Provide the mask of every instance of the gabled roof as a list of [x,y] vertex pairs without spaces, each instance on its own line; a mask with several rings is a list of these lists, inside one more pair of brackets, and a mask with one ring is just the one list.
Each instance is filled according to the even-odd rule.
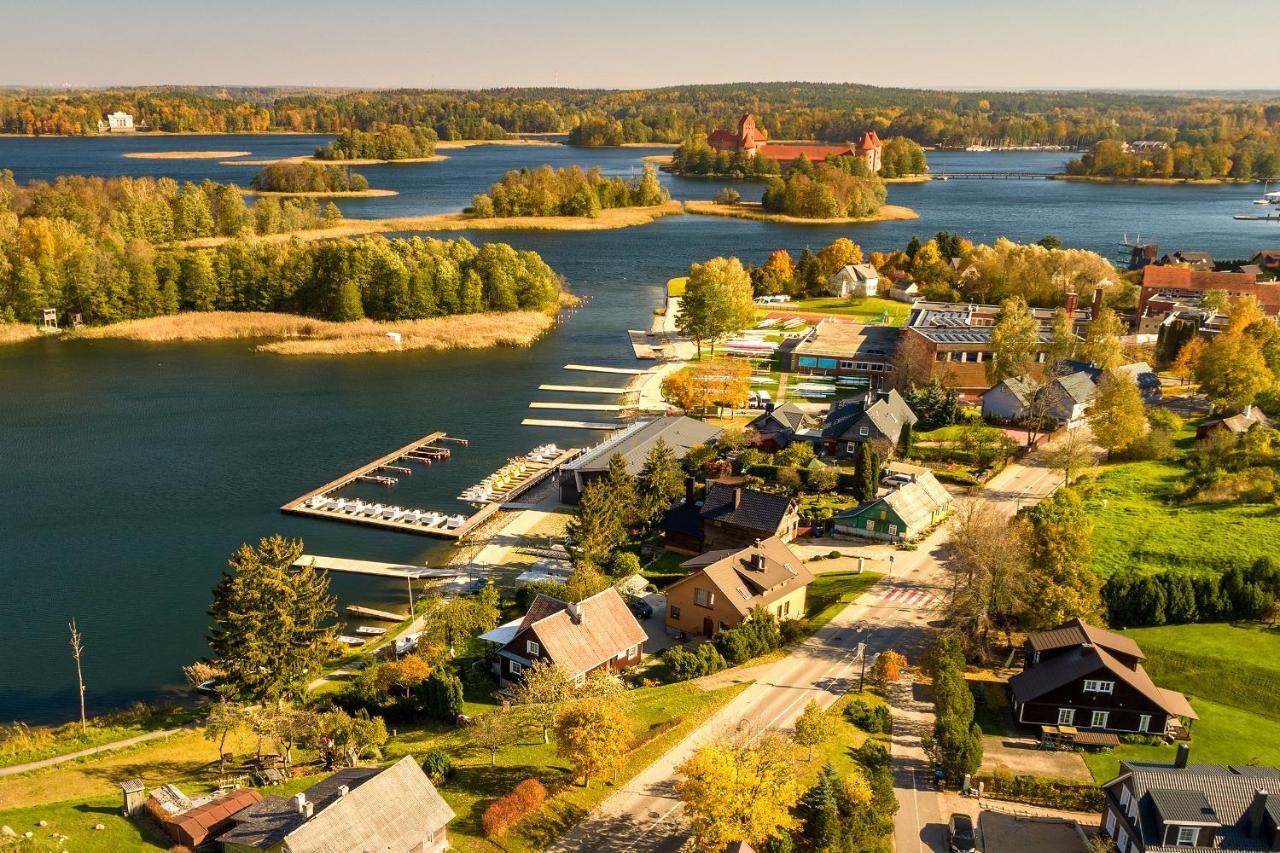
[[531,622],[528,615],[521,630],[532,630],[546,655],[573,676],[589,672],[632,646],[643,644],[648,637],[616,590],[610,587],[574,605],[540,594],[537,598],[545,598],[559,606],[553,608],[544,604],[542,609],[552,611]]
[[1090,644],[1105,647],[1117,653],[1143,660],[1145,656],[1136,642],[1127,637],[1083,622],[1078,617],[1054,629],[1029,635],[1026,642],[1036,651],[1046,651],[1073,646]]
[[261,793],[253,788],[242,788],[181,813],[166,821],[165,830],[182,844],[196,847],[233,825],[233,817],[243,810],[263,800]]
[[1040,385],[1032,375],[1008,377],[983,394],[984,397],[997,389],[1002,389],[1009,393],[1022,405],[1029,405]]
[[708,552],[683,563],[682,567],[695,572],[675,582],[672,586],[685,582],[694,577],[704,577],[719,589],[723,599],[742,615],[746,615],[756,606],[767,606],[800,587],[806,586],[813,581],[813,576],[804,564],[780,538],[772,537],[752,546],[738,550],[731,549]]
[[1143,266],[1142,287],[1148,287],[1198,291],[1209,289],[1230,289],[1256,284],[1256,276],[1248,273],[1222,272],[1156,265]]
[[536,622],[565,609],[569,606],[566,602],[543,593],[538,593],[530,605],[525,615],[521,620],[516,633],[520,633]]
[[722,433],[721,429],[692,418],[680,416],[666,416],[647,421],[638,421],[576,459],[562,466],[566,470],[589,472],[607,471],[613,455],[620,454],[625,462],[628,473],[636,474],[640,471],[650,450],[660,438],[671,448],[677,459],[683,458],[689,449],[712,440]]
[[749,423],[748,427],[762,432],[781,430],[791,432],[798,431],[809,421],[809,417],[801,407],[791,401],[775,407],[771,412],[762,413]]
[[887,392],[873,390],[840,402],[832,406],[823,428],[823,437],[837,439],[845,437],[857,422],[865,415],[880,433],[893,443],[897,442],[904,424],[916,424],[918,418],[897,390],[892,389]]
[[1189,825],[1210,826],[1222,826],[1215,811],[1201,791],[1164,788],[1151,788],[1148,792],[1157,811],[1163,821]]
[[1094,395],[1096,391],[1096,385],[1088,372],[1080,371],[1069,375],[1057,378],[1050,384],[1057,387],[1073,401],[1078,404],[1088,402]]
[[858,264],[846,264],[840,271],[848,274],[860,281],[868,281],[872,279],[878,279],[879,273],[875,266],[869,263],[860,263]]
[[715,483],[708,487],[700,513],[703,520],[712,520],[754,531],[759,531],[768,536],[775,535],[781,528],[794,503],[786,495],[759,491],[738,486],[731,486]]
[[939,483],[931,472],[925,472],[917,475],[913,481],[905,484],[875,501],[838,513],[836,518],[850,518],[863,515],[868,511],[881,504],[887,505],[908,528],[930,521],[934,513],[948,506],[952,500],[949,492]]

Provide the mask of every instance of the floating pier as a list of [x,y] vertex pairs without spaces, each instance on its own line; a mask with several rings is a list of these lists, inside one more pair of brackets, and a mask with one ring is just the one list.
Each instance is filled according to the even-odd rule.
[[635,393],[637,389],[626,387],[575,386],[571,385],[544,384],[539,386],[537,390],[558,392],[577,393],[618,394]]
[[662,353],[651,343],[651,333],[641,330],[628,330],[628,334],[635,357],[639,360],[657,360]]
[[576,364],[567,364],[564,369],[569,370],[612,374],[629,375],[642,375],[648,372],[646,369],[600,366]]
[[454,569],[432,568],[408,564],[396,564],[317,555],[303,554],[294,562],[294,566],[312,565],[325,571],[368,575],[373,576],[415,579],[438,578],[453,578],[465,573]]
[[400,614],[357,605],[347,605],[345,609],[351,614],[388,622],[397,623],[405,621],[409,618],[407,614]]
[[480,483],[467,489],[459,496],[458,500],[475,504],[494,505],[513,499],[547,477],[561,465],[581,453],[579,449],[561,450],[553,444],[536,448],[524,457],[511,459],[506,466]]
[[629,407],[615,404],[587,404],[544,402],[530,402],[529,409],[546,409],[603,412],[619,412]]
[[521,425],[528,426],[586,429],[593,430],[616,430],[622,428],[624,424],[616,423],[547,419],[539,419],[527,418],[522,420]]

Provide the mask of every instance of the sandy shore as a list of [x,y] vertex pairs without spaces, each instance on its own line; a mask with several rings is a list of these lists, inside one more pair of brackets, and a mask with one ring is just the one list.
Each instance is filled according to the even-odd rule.
[[[286,242],[292,239],[311,241],[399,231],[458,231],[465,230],[488,231],[526,230],[539,231],[585,231],[608,230],[644,225],[663,217],[681,213],[681,202],[671,201],[663,205],[644,207],[615,208],[603,210],[599,217],[508,217],[476,218],[464,213],[455,213],[376,219],[345,219],[333,227],[269,235],[257,239],[275,242]],[[227,237],[206,237],[170,244],[195,248],[213,248],[229,241]]]
[[442,140],[436,143],[436,149],[458,149],[490,145],[526,147],[557,147],[562,145],[563,143],[547,139],[536,139],[517,138],[513,139],[487,140]]
[[846,217],[825,219],[799,217],[764,212],[759,202],[741,202],[731,205],[718,204],[709,200],[696,200],[684,202],[685,213],[707,215],[791,224],[856,224],[887,221],[901,221],[919,219],[919,214],[910,208],[893,205],[884,205],[877,214],[867,217]]
[[[65,334],[65,339],[112,339],[151,342],[187,342],[248,339],[273,339],[257,345],[255,350],[289,355],[366,353],[421,350],[476,349],[497,346],[528,346],[555,325],[555,314],[532,311],[473,314],[394,322],[362,321],[339,323],[280,313],[258,312],[196,312],[130,321],[98,327],[85,327]],[[401,334],[400,342],[386,336],[390,331]]]
[[218,163],[222,165],[265,166],[283,164],[298,164],[307,163],[324,166],[342,167],[393,164],[405,164],[439,162],[449,159],[447,155],[438,155],[422,158],[412,158],[396,160],[362,159],[334,160],[320,159],[310,155],[301,155],[283,158],[262,160],[231,160]]
[[385,189],[368,189],[360,191],[303,191],[297,192],[256,190],[249,188],[241,188],[241,194],[247,196],[307,197],[324,198],[364,198],[397,196],[399,191]]
[[207,151],[177,151],[155,152],[126,152],[121,156],[132,159],[179,160],[190,160],[219,159],[248,156],[253,152],[247,151],[233,151],[209,150]]

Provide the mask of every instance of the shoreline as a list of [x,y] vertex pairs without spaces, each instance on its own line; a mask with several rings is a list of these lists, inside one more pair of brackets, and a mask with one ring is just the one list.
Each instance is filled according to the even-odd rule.
[[1206,179],[1146,177],[1142,178],[1120,178],[1091,175],[1071,175],[1063,173],[1050,178],[1054,180],[1085,183],[1106,184],[1162,185],[1177,186],[1227,186],[1231,185],[1242,186],[1269,182],[1263,179],[1210,178]]
[[169,151],[153,152],[139,151],[125,152],[121,156],[128,159],[164,160],[195,160],[222,159],[249,156],[253,153],[249,151],[219,150],[208,150],[204,151]]
[[[59,335],[64,341],[121,340],[147,343],[185,343],[242,340],[257,340],[254,351],[286,355],[341,355],[412,351],[485,349],[500,346],[527,347],[554,327],[559,308],[573,303],[574,298],[566,293],[555,311],[492,312],[454,315],[415,320],[335,322],[280,312],[189,312],[64,331]],[[386,336],[390,331],[402,335],[398,342]],[[17,342],[28,338],[8,340],[0,338],[0,342]]]
[[[681,213],[681,203],[673,200],[662,205],[605,209],[598,217],[541,217],[537,216],[473,218],[462,212],[376,219],[345,219],[330,227],[261,236],[255,239],[276,242],[286,242],[292,239],[313,241],[400,231],[585,231],[610,230],[645,225],[664,217]],[[214,248],[232,240],[228,237],[205,237],[167,244],[171,247]]]
[[764,212],[759,202],[740,202],[730,205],[719,204],[710,200],[693,200],[684,203],[685,212],[696,215],[704,215],[788,224],[821,225],[840,225],[895,221],[906,221],[919,219],[919,214],[914,210],[906,207],[894,205],[883,205],[878,213],[867,217],[810,218]]
[[395,190],[372,188],[360,191],[279,191],[259,190],[251,188],[241,188],[240,191],[243,196],[305,197],[320,198],[365,198],[398,196],[399,192]]
[[440,162],[450,158],[446,155],[433,154],[427,157],[390,160],[363,158],[340,160],[332,160],[317,158],[313,155],[299,155],[281,158],[261,160],[221,160],[218,165],[231,166],[263,166],[287,164],[302,164],[307,163],[321,166],[338,167],[425,163]]

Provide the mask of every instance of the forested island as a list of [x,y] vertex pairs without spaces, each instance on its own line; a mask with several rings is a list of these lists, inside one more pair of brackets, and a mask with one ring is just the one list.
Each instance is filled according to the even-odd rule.
[[768,212],[797,217],[820,219],[870,217],[877,213],[884,204],[887,194],[884,182],[867,171],[861,160],[854,158],[838,158],[815,166],[802,156],[789,168],[784,176],[771,179],[761,199],[762,208]]
[[[712,148],[706,135],[700,133],[682,143],[673,153],[670,164],[664,168],[681,175],[764,180],[781,174],[785,165],[770,157],[767,146],[762,151],[752,155],[742,151],[718,151]],[[889,179],[926,174],[928,167],[925,153],[918,143],[905,137],[894,137],[884,141],[881,151],[879,177]],[[836,156],[825,158],[831,161],[858,159],[853,157]],[[850,164],[834,163],[848,172],[854,167]]]
[[1280,119],[1280,101],[1101,92],[961,92],[884,88],[860,85],[801,83],[739,83],[622,91],[545,88],[506,88],[476,92],[409,90],[363,92],[258,88],[119,88],[85,91],[14,89],[0,91],[0,133],[32,135],[94,135],[104,114],[122,109],[154,131],[176,133],[309,132],[314,133],[371,132],[390,124],[433,130],[440,140],[499,139],[519,133],[569,133],[571,143],[591,146],[654,142],[677,144],[731,123],[740,105],[750,104],[771,139],[810,139],[840,143],[870,128],[886,137],[905,137],[926,146],[963,147],[970,145],[1085,147],[1105,139],[1132,141],[1154,139],[1202,144],[1273,138]]
[[320,166],[308,163],[278,163],[265,166],[250,182],[253,188],[262,192],[321,194],[348,193],[363,193],[369,189],[368,181],[364,176],[346,169]]
[[401,161],[431,158],[434,154],[438,137],[435,130],[429,127],[416,126],[411,128],[401,124],[393,124],[368,132],[360,130],[345,130],[332,142],[315,150],[315,159],[335,161],[365,160],[384,161]]
[[619,177],[605,177],[597,167],[585,171],[576,165],[554,170],[547,164],[532,170],[524,169],[508,172],[484,194],[476,195],[470,213],[477,218],[498,217],[599,217],[602,210],[621,208],[660,206],[670,201],[670,195],[658,180],[655,170],[646,164],[642,177],[631,180]]
[[[260,211],[308,210],[318,224],[322,220],[311,201],[263,199],[248,209],[235,185],[178,185],[171,180],[66,177],[19,187],[7,172],[0,175],[0,321],[34,325],[43,308],[54,308],[63,318],[77,313],[84,324],[95,325],[188,312],[282,312],[335,321],[409,320],[486,312],[546,312],[560,304],[562,281],[536,254],[498,243],[476,246],[464,240],[362,238],[317,242],[256,240],[254,236],[274,226]],[[182,238],[204,235],[230,235],[215,249],[194,249],[163,245]]]
[[1107,179],[1118,181],[1176,179],[1203,181],[1260,181],[1280,178],[1280,136],[1252,133],[1235,139],[1191,141],[1176,139],[1153,139],[1131,144],[1114,139],[1097,142],[1086,155],[1067,163],[1067,176]]

